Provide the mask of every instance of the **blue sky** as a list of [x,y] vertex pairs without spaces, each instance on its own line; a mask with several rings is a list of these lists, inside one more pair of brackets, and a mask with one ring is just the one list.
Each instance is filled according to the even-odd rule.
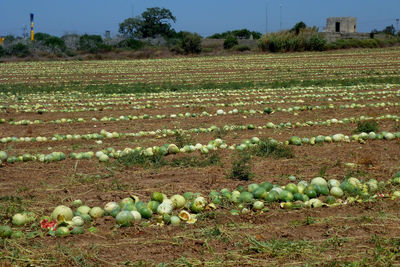
[[185,30],[199,33],[204,36],[217,32],[242,28],[263,32],[266,32],[266,6],[268,1],[268,31],[276,31],[280,29],[280,5],[282,5],[282,24],[284,29],[289,28],[302,19],[307,25],[314,25],[323,28],[327,17],[334,16],[355,16],[358,20],[358,32],[370,32],[373,28],[382,29],[386,26],[392,24],[396,27],[396,18],[400,18],[400,7],[399,0],[268,0],[203,0],[199,1],[183,0],[72,0],[65,1],[53,0],[0,0],[0,35],[12,34],[22,35],[23,27],[29,25],[29,13],[35,13],[35,31],[61,35],[65,33],[75,33],[104,34],[105,30],[110,30],[112,35],[117,34],[118,24],[133,13],[137,15],[141,14],[146,8],[158,6],[170,9],[177,18],[177,22],[172,26],[177,30]]

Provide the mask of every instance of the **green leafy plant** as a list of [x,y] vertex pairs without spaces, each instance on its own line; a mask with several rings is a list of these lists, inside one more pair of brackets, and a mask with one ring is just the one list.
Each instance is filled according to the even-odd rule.
[[366,121],[362,121],[358,122],[357,127],[354,131],[354,133],[361,133],[363,132],[368,133],[373,132],[377,133],[379,130],[379,124],[374,120],[370,120]]
[[224,41],[224,45],[223,43],[224,49],[230,49],[237,45],[238,45],[238,41],[237,37],[236,37],[233,35],[228,35]]
[[245,152],[238,152],[233,158],[232,168],[229,174],[228,175],[229,178],[239,180],[247,181],[251,179],[254,175],[251,172],[251,155]]
[[258,145],[251,150],[251,153],[257,156],[262,157],[284,158],[293,158],[294,156],[293,150],[291,147],[266,139],[261,141]]

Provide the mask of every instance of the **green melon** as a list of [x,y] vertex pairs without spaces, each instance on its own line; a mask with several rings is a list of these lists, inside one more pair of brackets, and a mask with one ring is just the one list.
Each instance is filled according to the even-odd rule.
[[294,198],[293,194],[290,191],[284,190],[279,194],[279,199],[282,201],[287,202],[291,202]]
[[294,183],[290,183],[286,185],[285,190],[286,190],[292,193],[293,194],[298,193],[298,189],[296,185]]
[[253,194],[249,192],[241,192],[240,196],[239,197],[239,202],[245,203],[249,203],[253,201],[254,197],[253,199]]
[[260,187],[264,188],[266,192],[269,192],[273,187],[273,185],[272,184],[268,182],[263,182],[265,183],[260,184]]
[[142,218],[149,219],[151,218],[153,214],[152,210],[146,207],[140,207],[142,208],[138,209],[138,211],[142,217]]
[[253,192],[254,197],[258,199],[264,199],[266,197],[267,193],[267,192],[264,188],[260,187],[256,189]]

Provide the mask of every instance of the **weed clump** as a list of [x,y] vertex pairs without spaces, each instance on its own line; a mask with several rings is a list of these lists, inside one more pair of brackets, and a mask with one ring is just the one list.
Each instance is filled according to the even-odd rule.
[[228,178],[238,180],[246,181],[250,180],[253,176],[251,172],[251,155],[247,153],[243,152],[238,152],[234,157],[232,165],[232,168],[228,176]]
[[379,131],[379,127],[378,123],[374,120],[369,120],[367,121],[362,121],[358,122],[357,128],[354,131],[354,133],[360,133],[364,132],[366,133],[375,132],[375,133]]
[[294,156],[293,149],[287,145],[281,144],[273,140],[267,139],[265,139],[258,144],[258,146],[254,147],[251,152],[254,155],[261,157],[286,158],[293,158]]
[[121,165],[125,167],[138,166],[145,168],[157,168],[166,165],[165,156],[161,153],[155,153],[151,156],[143,156],[141,152],[139,151],[134,151],[118,159],[116,162],[117,165]]

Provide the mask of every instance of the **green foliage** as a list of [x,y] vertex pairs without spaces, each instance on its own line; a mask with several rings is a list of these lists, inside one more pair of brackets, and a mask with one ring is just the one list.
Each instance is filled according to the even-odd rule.
[[[63,92],[69,92],[72,90],[77,90],[88,93],[112,94],[135,93],[176,92],[182,92],[204,90],[214,90],[217,88],[221,90],[236,90],[247,89],[251,87],[285,88],[294,87],[329,86],[347,86],[375,84],[380,85],[400,83],[400,77],[394,77],[386,76],[384,77],[374,77],[350,78],[344,79],[340,78],[336,79],[323,79],[319,80],[311,79],[302,80],[294,79],[291,80],[254,82],[255,81],[233,81],[225,83],[209,82],[202,82],[191,84],[161,83],[156,85],[149,83],[115,84],[107,84],[83,85],[79,83],[71,83],[63,85],[57,84],[28,85],[20,84],[16,85],[6,84],[0,84],[0,91],[4,93],[9,93],[13,95],[27,93],[31,95],[32,91],[44,93]],[[223,132],[216,134],[215,137],[222,136],[227,133]]]
[[396,32],[395,27],[394,28],[393,24],[391,25],[386,27],[382,32],[383,33],[394,36]]
[[315,34],[305,41],[305,50],[310,51],[322,51],[326,50],[327,41],[320,35],[316,34]]
[[258,146],[254,147],[251,151],[252,154],[260,157],[264,157],[283,158],[292,158],[295,156],[291,147],[283,144],[277,143],[276,141],[272,141],[268,139],[266,139],[261,141],[258,145]]
[[306,24],[302,21],[301,21],[296,24],[295,25],[290,31],[290,32],[294,32],[297,35],[303,30],[307,28]]
[[99,35],[91,35],[85,34],[80,37],[79,42],[79,49],[90,53],[95,53],[101,50],[106,51],[110,50],[111,48],[103,43],[102,37]]
[[400,38],[398,37],[391,37],[393,38],[385,39],[366,39],[362,40],[352,39],[340,39],[334,42],[327,44],[326,47],[328,50],[337,49],[358,48],[373,48],[390,46],[398,44],[400,44]]
[[53,36],[50,36],[52,35],[46,33],[38,32],[39,33],[35,33],[34,38],[35,36],[35,41],[43,41]]
[[145,45],[144,43],[140,41],[133,38],[129,38],[124,40],[123,40],[118,43],[118,47],[123,48],[127,48],[135,50],[139,50],[143,48]]
[[18,57],[27,57],[30,53],[29,46],[25,44],[21,43],[17,43],[11,47],[11,55],[14,55]]
[[64,40],[58,37],[54,36],[50,36],[44,40],[44,45],[50,48],[54,51],[61,50],[59,51],[64,51],[66,50],[66,46]]
[[234,50],[242,52],[246,51],[250,51],[251,49],[249,46],[245,45],[237,45],[233,47]]
[[179,147],[182,147],[186,145],[191,145],[193,144],[193,140],[190,134],[187,134],[185,133],[181,130],[176,130],[175,133],[175,139],[169,143],[173,143]]
[[277,52],[281,52],[290,51],[290,47],[292,47],[297,43],[298,37],[293,33],[288,32],[286,31],[287,32],[272,33],[264,35],[259,41],[259,48],[263,51]]
[[176,18],[172,14],[170,10],[163,8],[156,7],[152,8],[149,8],[138,17],[134,18],[129,18],[125,20],[119,24],[119,32],[125,36],[134,37],[146,38],[151,37],[155,37],[159,35],[166,37],[171,37],[174,33],[171,27],[171,22],[175,22]]
[[369,120],[367,121],[362,121],[358,122],[357,127],[354,131],[354,133],[360,133],[364,132],[366,133],[375,132],[375,133],[379,132],[379,127],[378,123],[374,120]]
[[276,33],[271,33],[263,36],[259,41],[259,48],[263,51],[277,52],[300,51],[322,51],[326,49],[326,40],[320,35],[318,33],[316,28],[308,28],[301,30],[301,27],[299,34],[296,34],[296,28],[292,31],[284,31]]
[[166,162],[164,157],[165,156],[160,153],[156,154],[155,152],[153,156],[145,156],[139,151],[133,151],[133,152],[129,154],[118,159],[115,164],[125,166],[125,167],[138,166],[145,168],[157,168],[162,166],[166,164]]
[[326,50],[326,40],[318,32],[318,27],[307,27],[304,22],[298,22],[292,29],[288,31],[283,31],[275,33],[266,34],[260,39],[258,44],[260,49],[263,51],[277,52],[300,51],[321,51]]
[[202,49],[201,42],[201,36],[196,33],[185,32],[181,32],[183,33],[180,33],[181,37],[177,42],[177,44],[171,49],[174,51],[178,53],[191,54],[196,54],[201,53]]
[[232,35],[228,35],[224,41],[224,45],[223,43],[224,49],[230,49],[237,45],[238,45],[238,40],[236,36]]
[[5,45],[6,43],[10,43],[16,40],[16,38],[12,35],[7,35],[4,37],[4,41]]
[[119,33],[121,33],[123,35],[131,38],[136,37],[141,37],[141,33],[139,31],[141,30],[142,24],[142,19],[138,17],[134,18],[130,18],[126,19],[121,23],[119,25]]
[[295,258],[303,254],[307,251],[313,251],[315,252],[317,248],[310,242],[303,240],[297,240],[293,241],[285,239],[275,239],[263,241],[259,241],[253,237],[249,237],[249,241],[251,245],[248,250],[257,253],[266,253],[270,257],[274,258],[277,257],[283,257],[287,259],[290,258]]
[[239,29],[241,30],[228,31],[221,33],[216,33],[206,38],[213,39],[225,39],[230,35],[232,35],[239,39],[250,39],[251,36],[253,36],[253,39],[260,39],[262,35],[260,32],[252,31],[251,31],[247,29]]
[[234,156],[232,166],[232,168],[229,174],[228,173],[228,178],[233,179],[239,180],[246,181],[250,180],[253,176],[251,172],[251,157],[249,153],[243,152],[237,152]]
[[0,45],[0,57],[4,56],[5,55],[5,51],[3,47],[3,46]]

